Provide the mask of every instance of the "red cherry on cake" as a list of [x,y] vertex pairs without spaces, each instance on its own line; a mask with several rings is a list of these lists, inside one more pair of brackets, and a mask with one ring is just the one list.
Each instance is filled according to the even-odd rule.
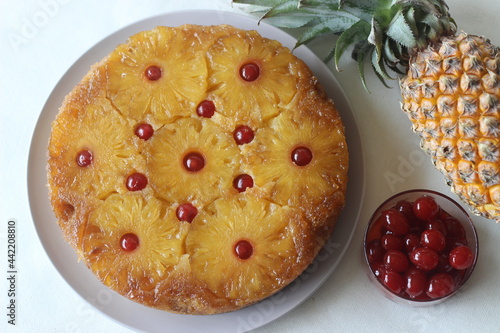
[[88,150],[84,149],[85,150],[82,150],[77,153],[76,160],[77,165],[81,167],[86,167],[90,165],[92,163],[93,157],[92,153]]
[[294,164],[298,166],[305,166],[309,164],[312,160],[313,156],[311,151],[309,148],[305,147],[297,147],[292,151],[291,155],[291,159]]
[[196,152],[191,152],[187,154],[186,154],[183,160],[183,165],[186,170],[190,172],[197,172],[203,169],[205,165],[205,160],[203,156],[200,153]]
[[199,103],[196,109],[197,115],[201,117],[207,118],[211,118],[214,114],[216,109],[214,104],[212,101],[208,100],[203,100],[203,101]]
[[128,190],[133,191],[138,191],[143,189],[147,186],[148,182],[148,180],[146,176],[141,173],[136,172],[132,174],[127,178],[126,182],[126,186]]
[[122,249],[123,250],[129,252],[134,251],[139,245],[139,239],[137,235],[133,233],[125,233],[120,239],[120,245]]
[[253,252],[253,247],[251,243],[249,241],[245,240],[241,240],[236,243],[234,247],[234,251],[236,255],[239,259],[244,260],[248,259],[252,256]]
[[239,193],[244,192],[247,188],[251,188],[254,184],[253,179],[250,175],[246,174],[242,174],[238,176],[233,180],[233,187],[238,190]]
[[198,212],[197,208],[190,203],[184,203],[180,205],[179,205],[176,211],[176,215],[180,222],[181,221],[185,221],[189,223],[191,223],[196,216]]
[[240,145],[250,143],[254,138],[254,131],[249,127],[245,125],[241,125],[237,127],[233,133],[233,136],[237,144]]
[[260,67],[254,62],[250,62],[245,64],[240,67],[240,75],[242,79],[248,82],[251,82],[256,80],[260,75]]
[[153,135],[154,131],[153,127],[149,124],[144,123],[138,125],[135,130],[134,134],[140,138],[140,139],[147,140]]
[[144,74],[147,79],[151,81],[155,81],[161,78],[162,74],[162,70],[159,66],[155,65],[150,65],[152,66],[148,66],[145,71]]

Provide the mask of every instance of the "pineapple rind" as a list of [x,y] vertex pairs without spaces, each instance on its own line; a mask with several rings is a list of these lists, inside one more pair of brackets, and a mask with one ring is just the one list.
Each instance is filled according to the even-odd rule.
[[[500,113],[498,76],[500,68],[500,50],[492,45],[489,41],[482,37],[462,33],[458,36],[448,37],[420,52],[411,60],[412,68],[400,83],[403,98],[402,107],[413,124],[413,129],[421,138],[421,146],[431,157],[437,169],[443,173],[448,184],[452,189],[470,208],[473,213],[491,219],[500,221],[500,208],[496,189],[500,183],[498,168],[500,164]],[[422,82],[430,82],[426,86]]]

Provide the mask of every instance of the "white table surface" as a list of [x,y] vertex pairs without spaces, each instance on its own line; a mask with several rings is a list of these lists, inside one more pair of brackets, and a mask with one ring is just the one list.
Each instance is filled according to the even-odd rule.
[[[1,0],[0,5],[0,134],[1,138],[0,183],[0,322],[0,332],[132,332],[105,316],[74,292],[55,270],[38,239],[31,216],[27,194],[27,161],[31,138],[40,112],[51,91],[64,73],[85,51],[110,34],[134,22],[159,14],[188,9],[212,9],[239,12],[228,0],[195,1],[113,0],[33,0],[13,1]],[[333,71],[350,100],[361,132],[366,176],[365,193],[361,216],[352,241],[341,263],[320,289],[296,309],[267,325],[257,328],[256,332],[500,332],[500,250],[500,225],[474,216],[480,244],[480,257],[473,276],[458,294],[442,304],[434,307],[414,308],[398,305],[385,298],[369,284],[362,258],[362,241],[364,229],[371,213],[384,199],[402,190],[414,188],[428,188],[452,195],[439,174],[418,147],[418,139],[411,133],[409,121],[399,108],[400,96],[395,81],[392,89],[383,88],[371,73],[366,74],[371,94],[363,90],[354,65],[346,64],[341,73]],[[500,0],[447,0],[452,12],[461,29],[469,33],[485,35],[499,46]],[[7,223],[10,218],[17,220],[17,297],[16,326],[7,324]],[[324,55],[326,48],[317,41],[310,48],[319,55]]]

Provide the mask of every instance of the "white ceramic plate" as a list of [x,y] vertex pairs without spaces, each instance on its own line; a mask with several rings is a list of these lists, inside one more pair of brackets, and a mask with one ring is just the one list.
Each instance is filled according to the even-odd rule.
[[332,237],[311,266],[289,286],[277,294],[255,305],[230,313],[207,316],[177,315],[149,308],[128,300],[103,286],[84,264],[78,261],[75,251],[63,241],[62,235],[51,209],[46,188],[46,150],[52,122],[55,118],[64,97],[83,77],[92,65],[100,60],[113,50],[117,45],[126,41],[129,36],[141,31],[151,29],[157,25],[176,26],[188,23],[205,25],[228,24],[245,29],[256,30],[265,37],[277,40],[289,48],[293,48],[295,39],[279,29],[263,23],[259,25],[254,17],[226,12],[201,10],[170,13],[154,17],[138,22],[120,30],[100,42],[83,55],[65,74],[53,90],[42,111],[34,132],[29,156],[28,171],[28,191],[33,220],[41,242],[54,265],[61,275],[74,290],[97,309],[123,325],[137,331],[152,332],[164,331],[167,326],[169,331],[192,332],[245,332],[264,325],[289,312],[316,291],[334,270],[340,261],[350,242],[357,223],[362,205],[364,188],[364,173],[362,147],[357,125],[349,103],[335,78],[327,67],[310,50],[303,46],[296,49],[294,54],[305,61],[325,88],[341,113],[345,126],[350,155],[350,164],[347,203]]

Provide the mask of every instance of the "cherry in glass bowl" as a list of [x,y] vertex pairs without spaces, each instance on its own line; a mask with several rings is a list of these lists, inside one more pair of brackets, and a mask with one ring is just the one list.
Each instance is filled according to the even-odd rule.
[[435,305],[456,294],[469,278],[474,269],[478,254],[478,242],[476,230],[468,214],[457,202],[445,195],[431,190],[418,189],[401,192],[384,201],[376,210],[370,220],[365,233],[364,246],[365,259],[367,264],[369,278],[378,289],[390,299],[398,303],[418,306]]

